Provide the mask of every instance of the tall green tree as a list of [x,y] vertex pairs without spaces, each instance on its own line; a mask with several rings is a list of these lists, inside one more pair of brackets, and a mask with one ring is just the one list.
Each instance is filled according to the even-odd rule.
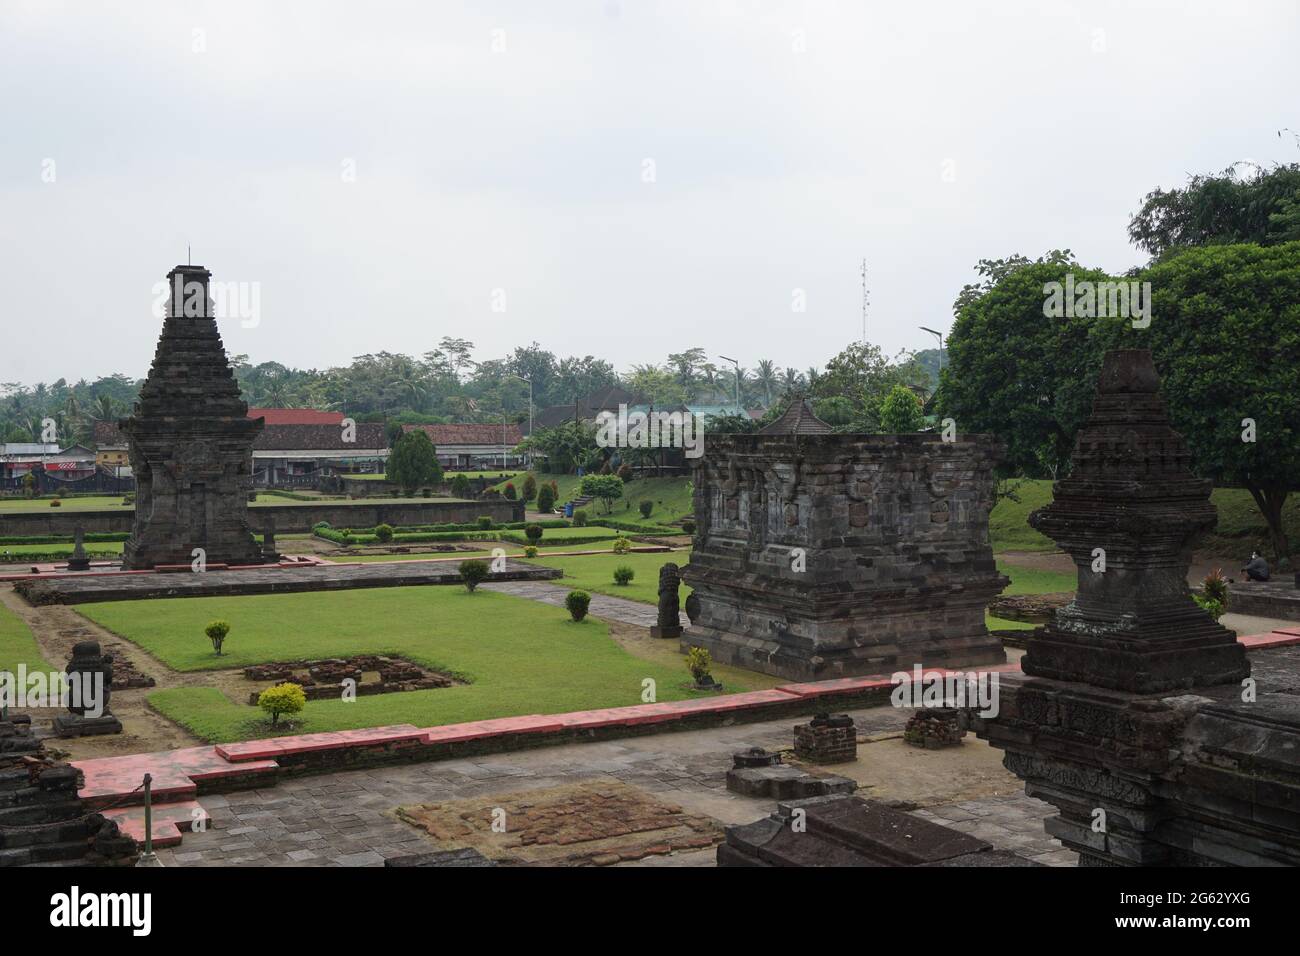
[[1300,239],[1300,164],[1281,165],[1265,170],[1248,163],[1238,163],[1217,174],[1193,175],[1185,187],[1168,190],[1155,189],[1145,197],[1142,206],[1132,217],[1127,231],[1132,242],[1157,259],[1182,249],[1198,246],[1249,243],[1267,245]]
[[413,494],[418,488],[438,483],[442,480],[442,470],[437,458],[435,446],[423,430],[415,429],[402,436],[394,445],[387,464],[387,478],[398,485],[407,495]]

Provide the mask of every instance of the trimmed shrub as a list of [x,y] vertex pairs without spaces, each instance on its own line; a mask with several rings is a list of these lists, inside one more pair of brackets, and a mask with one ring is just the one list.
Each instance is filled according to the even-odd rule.
[[214,620],[205,627],[205,633],[212,645],[216,654],[221,655],[224,642],[231,628],[230,624],[223,620]]
[[566,596],[565,605],[575,622],[581,622],[587,615],[591,598],[589,593],[581,590],[573,590]]
[[639,503],[639,510],[642,518],[648,519],[653,511],[653,502],[649,500],[644,500]]
[[376,526],[374,529],[374,535],[380,543],[387,544],[393,540],[394,536],[394,530],[392,526],[385,523]]
[[532,473],[528,473],[525,477],[523,485],[522,497],[525,502],[531,501],[537,497],[538,490],[536,478]]
[[524,556],[527,558],[535,558],[538,556],[539,550],[536,546],[529,545],[524,548]]
[[470,482],[466,475],[462,473],[457,473],[453,478],[451,482],[451,491],[453,496],[459,498],[464,498],[468,496],[470,492]]
[[711,678],[711,656],[706,649],[699,647],[691,647],[686,656],[686,664],[688,669],[697,683],[705,683],[707,678]]
[[694,520],[687,519],[681,522],[682,533],[694,535],[696,526]]
[[631,543],[629,539],[621,536],[615,539],[612,548],[614,554],[624,554],[628,553],[631,547]]
[[525,534],[530,543],[535,545],[543,536],[543,528],[538,524],[534,523],[526,526],[525,530]]
[[305,692],[300,685],[290,682],[284,682],[267,689],[259,695],[258,706],[271,716],[272,726],[278,724],[279,717],[283,714],[296,714],[303,711],[306,701]]
[[50,501],[50,507],[61,507],[62,502],[59,498],[55,498]]
[[614,570],[613,575],[614,582],[620,586],[625,586],[629,584],[635,576],[634,570],[628,566],[619,566]]
[[509,500],[515,500],[518,498],[518,494],[513,482],[507,482],[504,491],[504,497]]
[[574,511],[572,519],[573,525],[575,527],[586,527],[588,523],[588,512],[584,509],[579,509]]
[[555,494],[550,485],[544,484],[538,489],[537,496],[537,511],[544,513],[550,513],[553,511],[555,502]]
[[631,464],[624,462],[626,463],[621,464],[616,473],[625,483],[633,480],[633,470]]
[[486,561],[479,559],[471,559],[462,562],[459,566],[459,572],[467,590],[472,593],[476,589],[477,585],[487,578],[489,574],[489,566]]
[[477,525],[480,530],[491,530],[493,527],[493,519],[489,516],[479,516],[477,519]]

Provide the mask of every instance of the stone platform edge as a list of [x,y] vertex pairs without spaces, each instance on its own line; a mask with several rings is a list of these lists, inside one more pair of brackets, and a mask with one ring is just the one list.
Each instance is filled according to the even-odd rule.
[[[737,722],[750,722],[800,716],[828,709],[849,710],[879,705],[889,700],[895,685],[890,676],[876,675],[783,685],[764,690],[685,700],[546,715],[525,715],[422,728],[408,724],[199,746],[180,750],[71,761],[84,774],[80,795],[92,806],[114,805],[110,815],[133,837],[143,841],[143,809],[133,791],[147,771],[155,776],[155,808],[178,803],[173,812],[155,813],[154,840],[160,846],[176,845],[201,807],[194,801],[198,795],[275,786],[279,778],[408,763],[460,758],[577,742],[590,742],[672,731],[688,731]],[[1251,650],[1300,644],[1300,627],[1238,638]],[[959,673],[1020,673],[1018,663],[955,671]],[[955,673],[941,668],[927,668],[924,675]]]

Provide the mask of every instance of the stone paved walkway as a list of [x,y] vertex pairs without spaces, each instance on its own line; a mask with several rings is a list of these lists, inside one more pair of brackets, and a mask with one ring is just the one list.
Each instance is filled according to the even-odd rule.
[[[286,780],[273,788],[199,798],[210,817],[207,831],[188,833],[179,847],[158,852],[168,866],[380,866],[385,858],[423,852],[435,847],[421,831],[395,818],[396,806],[483,797],[592,781],[617,780],[724,824],[751,822],[773,811],[774,801],[739,796],[726,791],[724,777],[732,752],[748,747],[789,748],[792,720],[782,720],[605,742],[576,744],[466,759],[343,772]],[[1075,856],[1043,833],[1042,821],[1052,808],[1022,794],[1018,780],[1001,769],[984,742],[969,738],[959,759],[981,758],[998,776],[981,784],[982,792],[968,799],[941,800],[917,812],[983,838],[995,846],[1050,865],[1075,865]],[[858,763],[831,768],[859,779],[887,773],[894,762],[925,762],[931,792],[957,792],[966,780],[945,752],[920,752],[903,744],[899,736],[907,714],[888,706],[854,713],[862,738]],[[621,865],[713,866],[715,849],[682,852]]]
[[[592,592],[589,610],[590,615],[599,618],[634,625],[649,627],[657,623],[657,608],[650,604]],[[522,597],[563,608],[566,596],[573,588],[539,581],[496,582],[485,582],[479,587]],[[682,627],[689,627],[690,623],[684,612],[679,612],[679,619]]]

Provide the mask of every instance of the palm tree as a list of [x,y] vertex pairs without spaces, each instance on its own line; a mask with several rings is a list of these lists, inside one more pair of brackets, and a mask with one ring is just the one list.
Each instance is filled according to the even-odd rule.
[[784,370],[783,379],[783,387],[786,393],[802,390],[806,384],[806,380],[802,373],[792,367],[788,367]]
[[762,389],[765,399],[765,405],[769,407],[772,403],[772,389],[779,381],[775,364],[772,360],[763,359],[758,362],[757,369],[754,379],[756,385]]

